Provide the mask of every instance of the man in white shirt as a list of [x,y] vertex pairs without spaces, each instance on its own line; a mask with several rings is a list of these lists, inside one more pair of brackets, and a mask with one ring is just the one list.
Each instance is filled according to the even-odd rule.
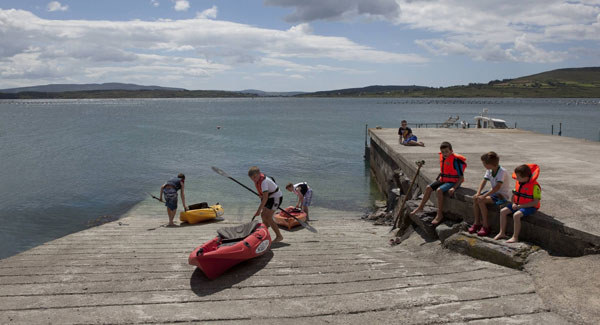
[[248,170],[248,175],[254,183],[260,198],[261,202],[254,216],[260,215],[264,224],[268,227],[272,227],[276,234],[276,238],[272,242],[274,243],[282,241],[283,237],[279,229],[278,225],[274,222],[273,217],[275,211],[281,204],[283,195],[279,188],[273,179],[262,174],[257,166],[253,166]]

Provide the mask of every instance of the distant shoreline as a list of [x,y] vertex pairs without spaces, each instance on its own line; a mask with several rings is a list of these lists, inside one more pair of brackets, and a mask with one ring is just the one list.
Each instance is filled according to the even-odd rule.
[[120,90],[106,91],[43,92],[0,93],[0,99],[94,99],[161,98],[165,99],[186,98],[600,98],[600,88],[591,87],[587,89],[570,87],[566,88],[552,88],[538,89],[512,88],[498,89],[482,87],[477,88],[466,86],[457,86],[459,87],[437,88],[403,91],[371,92],[363,92],[358,90],[354,92],[338,92],[334,91],[309,93],[291,96],[260,96],[255,94],[224,91],[127,91]]

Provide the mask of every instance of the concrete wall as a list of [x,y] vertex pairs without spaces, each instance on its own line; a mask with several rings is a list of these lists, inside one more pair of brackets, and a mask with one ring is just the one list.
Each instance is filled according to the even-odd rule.
[[[557,255],[568,256],[579,256],[600,252],[600,248],[595,237],[580,231],[565,227],[561,222],[538,211],[534,218],[528,217],[522,220],[522,227],[520,239],[534,243]],[[386,142],[370,132],[370,155],[369,159],[371,171],[382,193],[387,194],[390,188],[395,170],[400,169],[407,177],[412,178],[416,172],[417,166],[408,154],[404,156],[393,150]],[[444,203],[444,216],[449,219],[473,223],[474,217],[473,212],[472,197],[475,193],[474,189],[460,187],[452,198],[445,194]],[[493,234],[499,230],[499,207],[489,207],[489,219]],[[419,174],[416,183],[423,192],[427,185],[435,180],[424,174]],[[512,232],[513,220],[509,217],[507,231]],[[437,206],[437,203],[433,194],[432,203]]]

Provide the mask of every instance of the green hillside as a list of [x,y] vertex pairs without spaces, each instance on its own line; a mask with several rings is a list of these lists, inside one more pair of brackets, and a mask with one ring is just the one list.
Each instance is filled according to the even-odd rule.
[[514,79],[494,80],[487,83],[472,83],[465,85],[435,88],[414,86],[396,90],[392,88],[402,86],[390,86],[384,91],[379,87],[370,87],[346,89],[331,91],[303,94],[304,97],[489,97],[550,98],[554,97],[563,98],[600,98],[600,67],[591,67],[589,68],[576,68],[560,69]]

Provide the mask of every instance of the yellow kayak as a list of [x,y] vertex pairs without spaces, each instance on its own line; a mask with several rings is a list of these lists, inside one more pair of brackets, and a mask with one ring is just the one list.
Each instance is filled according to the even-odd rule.
[[223,215],[224,211],[220,204],[216,204],[208,207],[208,208],[189,210],[180,212],[180,221],[189,223],[190,224],[194,224],[208,220],[214,219]]

